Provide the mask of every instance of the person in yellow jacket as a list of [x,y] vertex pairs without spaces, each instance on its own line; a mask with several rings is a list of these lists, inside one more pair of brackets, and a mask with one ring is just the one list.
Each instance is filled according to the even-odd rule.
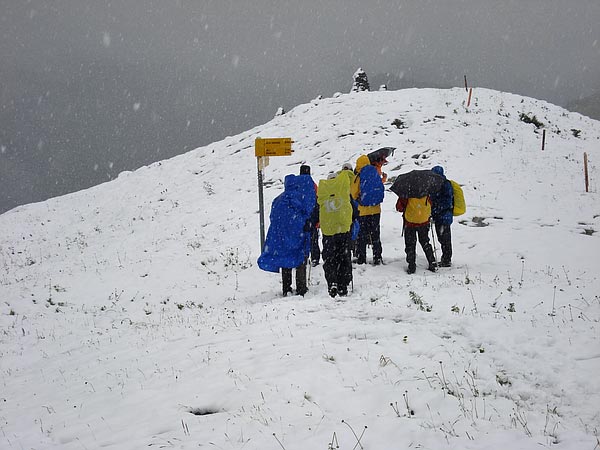
[[[362,192],[361,173],[364,168],[371,165],[367,155],[362,155],[357,160],[355,171],[356,175],[351,187],[351,195],[354,200],[358,201],[359,216],[358,221],[360,226],[355,251],[357,264],[366,264],[367,243],[371,243],[373,254],[373,264],[378,265],[382,263],[382,246],[380,238],[380,225],[381,207],[382,195],[380,203],[374,204],[364,200],[369,193]],[[383,193],[383,182],[380,175],[376,188]]]
[[423,197],[419,198],[398,198],[396,205],[396,210],[403,213],[403,231],[405,243],[406,260],[408,264],[407,273],[412,275],[416,270],[416,244],[418,239],[424,252],[429,265],[428,270],[435,272],[437,268],[435,257],[429,238],[431,207],[431,201],[429,197]]

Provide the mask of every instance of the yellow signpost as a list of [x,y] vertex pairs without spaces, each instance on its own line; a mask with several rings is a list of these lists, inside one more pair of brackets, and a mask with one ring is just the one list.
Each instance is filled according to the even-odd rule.
[[269,163],[269,157],[274,156],[289,156],[293,153],[292,144],[294,141],[290,138],[255,138],[255,155],[257,158],[257,163],[259,198],[260,228],[261,250],[263,249],[265,240],[264,221],[263,179],[263,171]]
[[270,156],[289,156],[293,153],[292,146],[293,140],[290,138],[256,138],[255,143],[255,156],[259,157]]

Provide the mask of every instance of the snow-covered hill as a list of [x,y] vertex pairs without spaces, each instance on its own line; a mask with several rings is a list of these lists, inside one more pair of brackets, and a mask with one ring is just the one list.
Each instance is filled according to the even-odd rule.
[[[364,92],[314,100],[247,132],[136,171],[94,188],[0,214],[0,448],[71,449],[207,448],[226,449],[393,449],[410,448],[505,449],[597,449],[600,445],[600,325],[600,202],[597,190],[600,122],[538,100],[477,88],[467,109],[465,89]],[[398,148],[386,169],[391,178],[408,170],[443,165],[449,177],[462,183],[469,210],[453,224],[454,267],[429,273],[419,248],[416,275],[406,275],[400,214],[394,211],[396,196],[388,191],[382,210],[383,266],[355,266],[353,292],[342,303],[328,297],[321,266],[312,269],[308,295],[282,298],[279,276],[258,270],[255,261],[260,252],[255,137],[293,137],[295,154],[271,159],[265,173],[267,217],[271,200],[281,192],[283,177],[310,163],[315,181],[369,151],[386,145]],[[583,153],[590,155],[590,193],[584,192]],[[546,130],[545,150],[541,150],[542,130]],[[543,128],[522,120],[536,118]]]

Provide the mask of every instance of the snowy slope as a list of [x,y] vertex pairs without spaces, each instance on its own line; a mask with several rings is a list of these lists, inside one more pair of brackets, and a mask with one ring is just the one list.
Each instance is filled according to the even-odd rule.
[[[0,214],[0,448],[71,449],[207,448],[226,449],[390,449],[394,448],[521,449],[596,449],[600,424],[600,274],[600,202],[597,191],[600,122],[538,100],[477,88],[468,109],[465,90],[415,90],[366,92],[314,100],[247,132],[136,171],[94,188]],[[430,274],[419,247],[416,275],[406,275],[400,214],[394,211],[396,196],[388,191],[382,213],[383,266],[355,266],[353,292],[343,303],[328,298],[321,266],[312,269],[308,295],[281,298],[279,276],[258,270],[259,232],[255,137],[293,137],[295,151],[292,156],[272,158],[265,174],[267,212],[287,173],[298,173],[300,163],[310,163],[315,181],[367,152],[386,145],[398,148],[386,169],[391,178],[412,169],[443,165],[448,176],[462,183],[469,210],[453,224],[454,267]],[[521,112],[545,123],[547,148],[541,150],[542,130],[519,119]],[[590,156],[591,192],[584,192],[583,152]]]

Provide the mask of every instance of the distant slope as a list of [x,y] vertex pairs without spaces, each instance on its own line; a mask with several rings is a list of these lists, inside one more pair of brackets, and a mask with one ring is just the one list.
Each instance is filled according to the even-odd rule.
[[571,111],[575,111],[594,119],[600,120],[600,92],[591,96],[578,100],[571,102],[567,105],[567,109]]

